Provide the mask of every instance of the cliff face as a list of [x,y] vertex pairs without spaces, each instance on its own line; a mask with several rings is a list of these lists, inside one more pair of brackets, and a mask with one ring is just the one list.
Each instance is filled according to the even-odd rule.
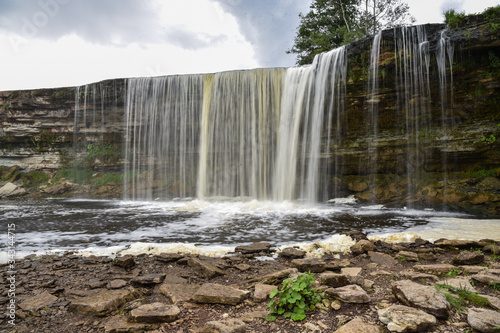
[[[319,169],[321,200],[354,194],[361,201],[401,206],[429,206],[439,208],[454,208],[492,216],[500,215],[500,126],[500,38],[500,29],[491,22],[483,22],[464,28],[446,31],[442,25],[383,31],[377,56],[372,49],[374,38],[365,38],[346,47],[347,69],[342,111],[336,115],[335,125],[323,125],[321,146],[323,152]],[[130,131],[130,125],[139,129],[146,127],[145,122],[126,123],[127,80],[117,79],[89,85],[84,87],[0,92],[0,165],[5,169],[17,166],[24,172],[36,170],[55,172],[62,169],[98,172],[122,172],[125,163],[124,146],[142,131]],[[189,179],[190,185],[183,184],[177,179],[156,187],[175,196],[177,188],[182,188],[183,195],[195,195],[196,179]],[[197,92],[194,103],[206,103]],[[116,184],[116,180],[111,183],[117,196]],[[100,190],[103,196],[109,195],[105,190]],[[189,173],[197,176],[197,169]],[[190,127],[201,127],[197,122]],[[379,65],[374,72],[373,63]],[[158,170],[149,170],[150,175]]]

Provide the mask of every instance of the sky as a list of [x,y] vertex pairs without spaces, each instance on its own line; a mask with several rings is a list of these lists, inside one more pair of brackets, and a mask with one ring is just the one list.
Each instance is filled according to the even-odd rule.
[[[295,55],[284,53],[293,46],[293,40],[300,22],[299,13],[307,13],[312,0],[0,0],[0,91],[83,85],[107,79],[119,78],[204,73],[263,67],[290,67],[295,65]],[[439,23],[444,21],[443,12],[451,8],[469,14],[483,11],[487,7],[499,5],[500,0],[406,0],[410,7],[410,13],[417,19],[416,24]]]

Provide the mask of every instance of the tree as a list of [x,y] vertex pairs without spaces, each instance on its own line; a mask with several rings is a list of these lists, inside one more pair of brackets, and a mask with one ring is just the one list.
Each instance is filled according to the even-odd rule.
[[286,52],[297,54],[297,64],[301,65],[311,63],[315,55],[351,42],[366,35],[373,34],[382,29],[398,26],[408,23],[414,22],[414,18],[408,13],[409,8],[407,4],[403,3],[399,0],[313,0],[307,15],[299,14],[301,20],[294,42],[294,46]]

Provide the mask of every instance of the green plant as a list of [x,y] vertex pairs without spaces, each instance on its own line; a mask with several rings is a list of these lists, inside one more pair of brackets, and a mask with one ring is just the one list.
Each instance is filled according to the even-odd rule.
[[283,315],[284,318],[290,318],[295,321],[300,321],[306,318],[306,312],[314,309],[321,299],[321,297],[318,290],[311,289],[315,283],[315,278],[313,273],[310,272],[300,275],[294,280],[288,279],[283,281],[281,290],[277,289],[270,294],[270,298],[274,298],[275,296],[279,295],[278,299],[274,299],[266,306],[270,309],[270,313],[266,318],[267,321],[275,321],[279,315]]
[[466,25],[468,21],[465,12],[457,12],[453,9],[450,9],[444,13],[445,19],[445,23],[452,29],[456,29],[462,27]]
[[454,278],[458,275],[462,273],[462,271],[455,268],[451,269],[448,273],[444,274],[448,277]]
[[462,288],[455,288],[451,286],[444,284],[436,285],[436,289],[441,291],[445,296],[448,301],[452,307],[462,311],[469,302],[476,306],[487,306],[490,304],[487,298],[481,296],[476,293],[474,293]]
[[492,144],[496,142],[496,137],[492,134],[488,137],[483,137],[481,138],[481,142],[486,142],[488,144]]

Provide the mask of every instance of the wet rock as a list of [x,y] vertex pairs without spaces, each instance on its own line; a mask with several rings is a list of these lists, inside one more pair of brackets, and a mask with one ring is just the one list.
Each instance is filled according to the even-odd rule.
[[138,323],[152,323],[171,322],[176,321],[180,313],[180,309],[175,305],[167,305],[159,302],[155,302],[155,303],[143,305],[135,309],[130,312],[130,321]]
[[358,181],[354,182],[350,182],[348,185],[349,190],[355,192],[361,192],[365,191],[368,187],[368,183],[363,181]]
[[134,267],[136,264],[135,260],[133,256],[125,256],[121,257],[118,257],[113,260],[113,265],[127,269],[130,268]]
[[448,318],[451,307],[444,294],[438,291],[434,287],[426,286],[407,280],[403,280],[395,282],[392,289],[394,294],[403,304],[421,309],[439,318]]
[[500,313],[492,310],[479,308],[469,308],[467,318],[469,324],[472,328],[481,332],[487,333],[492,332],[499,332],[500,322]]
[[371,299],[364,289],[357,285],[348,285],[343,287],[326,289],[325,293],[330,296],[338,299],[346,303],[369,303]]
[[488,190],[499,191],[500,189],[500,179],[499,179],[495,177],[487,177],[485,178],[477,184],[476,183],[476,188],[483,190]]
[[151,330],[157,327],[154,325],[142,323],[129,323],[126,316],[118,315],[120,316],[114,316],[108,319],[104,326],[105,333],[138,333]]
[[453,258],[452,263],[455,265],[474,265],[482,263],[484,260],[484,254],[477,251],[461,251],[457,256]]
[[354,245],[350,247],[351,252],[355,255],[357,255],[369,252],[374,250],[374,245],[371,241],[367,240],[360,240]]
[[201,286],[196,284],[183,284],[165,283],[160,286],[160,291],[167,297],[175,304],[179,304],[180,302],[184,302],[191,301],[198,290]]
[[398,305],[394,305],[384,309],[378,310],[379,320],[387,325],[388,330],[392,332],[413,332],[428,331],[432,329],[437,323],[436,317],[433,316],[421,310],[406,306]]
[[184,256],[179,254],[172,254],[166,253],[162,253],[156,256],[155,257],[156,260],[166,263],[175,262],[183,258],[184,258]]
[[133,294],[128,290],[110,290],[98,293],[72,301],[69,306],[69,311],[95,315],[98,316],[103,316],[117,309],[134,298]]
[[383,331],[381,327],[374,325],[365,323],[362,318],[358,317],[356,317],[335,331],[334,333],[361,333],[359,332],[368,333],[382,333]]
[[357,230],[353,231],[351,231],[343,232],[342,234],[350,237],[354,240],[356,241],[363,240],[368,240],[367,235],[361,231]]
[[415,262],[419,261],[419,259],[418,254],[410,251],[400,251],[396,254],[396,258],[399,260],[407,261],[411,262]]
[[58,301],[58,297],[54,296],[47,292],[43,292],[43,293],[37,295],[26,300],[19,304],[19,307],[24,310],[30,312],[38,311],[40,309],[46,307],[50,307],[54,305]]
[[261,302],[265,301],[269,299],[269,296],[273,290],[277,289],[277,286],[264,284],[256,284],[255,287],[254,294],[254,298],[253,298],[255,302]]
[[304,259],[295,259],[291,261],[291,265],[296,268],[301,272],[305,272],[320,273],[325,271],[325,268],[326,264],[323,260],[316,258],[306,258]]
[[239,252],[243,254],[253,254],[263,252],[269,252],[271,245],[270,243],[253,243],[249,245],[239,246],[235,247],[235,252]]
[[242,320],[236,319],[227,319],[229,320],[215,321],[210,321],[205,324],[203,331],[203,333],[245,333],[247,329],[246,324]]
[[222,304],[235,305],[241,302],[248,297],[249,292],[241,290],[228,286],[208,283],[203,285],[197,290],[193,298],[196,302],[206,304]]
[[150,274],[139,276],[134,278],[129,282],[143,285],[158,284],[162,283],[165,278],[166,274],[164,273],[152,273],[154,274]]
[[298,259],[302,258],[306,255],[306,251],[301,250],[291,247],[287,247],[280,252],[279,255],[281,257],[292,259]]
[[435,264],[433,265],[417,265],[413,267],[413,269],[419,272],[429,273],[434,274],[445,274],[456,268],[455,266],[448,264]]

